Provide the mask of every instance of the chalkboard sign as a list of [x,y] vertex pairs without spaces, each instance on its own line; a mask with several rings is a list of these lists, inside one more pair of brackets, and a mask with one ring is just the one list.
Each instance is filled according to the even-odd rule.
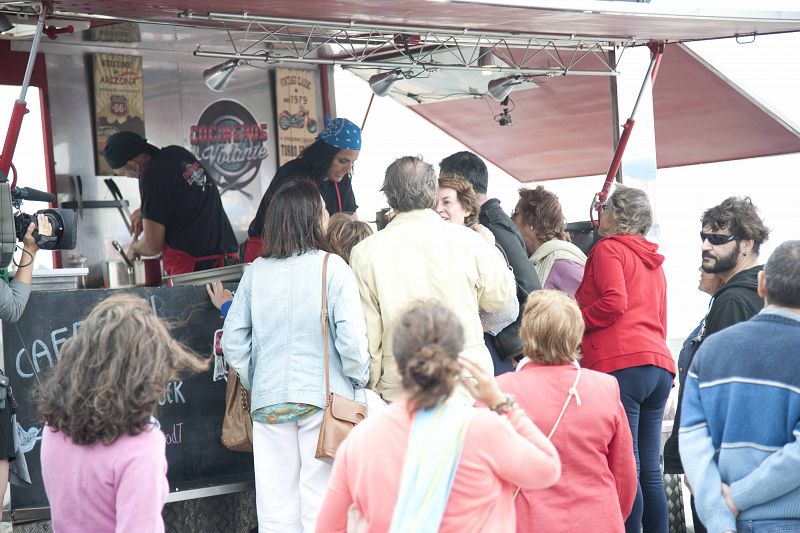
[[[93,306],[108,296],[121,290],[96,289],[41,292],[32,292],[22,318],[15,324],[3,324],[3,347],[6,371],[18,402],[17,417],[18,429],[23,431],[22,445],[33,482],[31,486],[11,486],[11,509],[15,510],[49,506],[42,481],[39,456],[42,425],[37,418],[32,401],[32,394],[52,366],[58,362],[61,345],[78,329]],[[167,439],[168,478],[171,492],[182,491],[254,481],[252,454],[229,451],[220,444],[221,425],[224,413],[226,381],[213,382],[213,364],[211,370],[169,384],[166,394],[159,402],[158,419]],[[173,336],[203,356],[211,357],[214,331],[223,325],[218,311],[210,302],[204,286],[168,287],[125,289],[147,299],[155,314],[173,325]]]

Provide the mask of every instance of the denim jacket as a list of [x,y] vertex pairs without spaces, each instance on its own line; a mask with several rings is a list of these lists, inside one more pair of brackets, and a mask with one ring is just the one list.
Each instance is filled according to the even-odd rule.
[[[259,258],[245,270],[224,325],[222,345],[226,360],[239,374],[245,388],[252,391],[251,410],[281,403],[304,403],[322,407],[326,405],[321,324],[321,277],[324,252],[314,251],[284,259]],[[367,383],[370,359],[367,349],[366,327],[354,274],[340,257],[332,254],[328,260],[327,280],[330,387],[332,392],[350,398],[354,398],[354,387],[363,387]]]

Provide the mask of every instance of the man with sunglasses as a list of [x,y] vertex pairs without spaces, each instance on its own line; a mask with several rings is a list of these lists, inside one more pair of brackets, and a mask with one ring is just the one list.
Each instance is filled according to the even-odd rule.
[[[723,284],[714,292],[709,309],[694,339],[692,352],[679,369],[680,381],[682,385],[697,350],[707,337],[734,324],[748,320],[759,312],[765,304],[758,292],[758,274],[764,267],[758,263],[759,247],[768,240],[769,230],[764,224],[750,198],[730,197],[720,204],[705,211],[701,220],[702,226],[701,237],[702,271],[711,274],[716,274]],[[664,447],[664,472],[670,474],[683,474],[683,468],[678,449],[678,433],[684,391],[682,386],[678,393],[678,404],[671,434]],[[694,501],[692,497],[692,511],[696,533],[706,532],[695,510]]]

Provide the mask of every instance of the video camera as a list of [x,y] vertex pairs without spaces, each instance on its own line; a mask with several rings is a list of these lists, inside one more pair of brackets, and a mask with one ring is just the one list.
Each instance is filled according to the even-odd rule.
[[[28,227],[33,222],[36,226],[33,235],[39,248],[47,250],[69,250],[75,248],[77,235],[77,217],[75,211],[64,209],[43,209],[31,215],[19,211],[23,200],[50,202],[55,201],[55,196],[49,193],[25,187],[11,189],[8,182],[1,182],[0,187],[0,268],[4,268],[11,263],[16,246],[16,241],[22,241]],[[52,236],[47,236],[38,235],[37,214],[44,214],[48,219],[52,227]]]

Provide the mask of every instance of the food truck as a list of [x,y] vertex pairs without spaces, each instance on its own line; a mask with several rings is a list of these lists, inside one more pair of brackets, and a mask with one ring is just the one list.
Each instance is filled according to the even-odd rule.
[[[129,243],[130,215],[140,202],[137,181],[114,175],[101,155],[108,137],[119,131],[136,131],[156,146],[179,145],[191,151],[212,175],[240,243],[276,168],[297,156],[335,114],[336,98],[333,68],[348,68],[370,85],[376,97],[393,97],[523,182],[607,173],[607,186],[615,179],[647,180],[657,168],[800,151],[800,134],[681,44],[735,36],[744,41],[763,34],[800,31],[800,10],[769,1],[752,8],[741,2],[698,7],[688,2],[505,0],[404,1],[296,0],[291,2],[163,0],[157,3],[58,0],[0,2],[0,84],[21,87],[9,127],[0,131],[5,140],[0,166],[8,190],[29,186],[31,177],[16,172],[14,163],[25,148],[14,144],[26,110],[41,115],[45,175],[42,188],[55,197],[49,206],[73,213],[75,246],[54,252],[54,271],[37,276],[26,311],[18,324],[3,324],[4,367],[18,398],[17,431],[29,469],[30,483],[12,483],[6,516],[22,531],[49,518],[38,458],[41,429],[31,400],[40,379],[59,358],[59,348],[79,326],[89,309],[113,290],[131,290],[145,297],[159,316],[177,323],[174,334],[198,352],[214,358],[214,332],[223,324],[203,285],[215,279],[234,285],[245,268],[241,265],[150,279],[125,264],[113,242]],[[168,528],[189,531],[249,530],[254,524],[252,456],[225,449],[219,441],[226,385],[210,372],[171,384],[160,404],[159,419],[167,437],[170,495],[165,512]],[[26,93],[39,94],[39,109],[26,109]],[[14,244],[4,232],[2,246]]]

